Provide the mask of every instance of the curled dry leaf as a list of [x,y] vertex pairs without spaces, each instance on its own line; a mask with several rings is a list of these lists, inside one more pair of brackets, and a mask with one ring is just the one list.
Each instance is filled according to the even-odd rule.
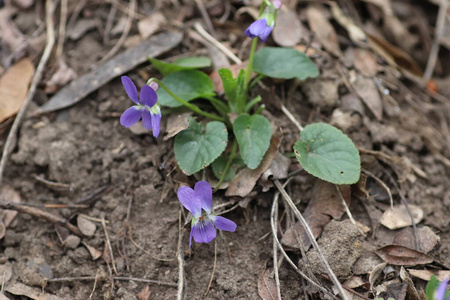
[[25,58],[12,65],[0,78],[0,123],[16,114],[22,106],[28,92],[28,88],[35,71],[34,66],[30,59]]
[[424,253],[402,246],[398,245],[388,245],[377,250],[374,252],[378,255],[386,262],[393,265],[413,266],[417,265],[426,264],[433,262],[432,258]]
[[84,235],[89,237],[94,235],[96,230],[96,226],[95,223],[87,219],[81,215],[78,215],[77,220],[77,225],[80,230],[83,234]]
[[273,34],[272,35],[275,42],[279,45],[283,47],[290,47],[294,46],[300,42],[302,36],[306,38],[309,36],[307,30],[301,23],[297,14],[294,10],[290,10],[283,7],[278,13],[277,18],[276,25],[273,30]]
[[[407,227],[412,225],[412,221],[405,206],[401,205],[402,206],[394,206],[393,209],[390,208],[386,210],[380,219],[379,222],[383,225],[392,230]],[[408,205],[410,211],[416,224],[422,221],[424,215],[423,210],[419,207],[415,205]]]
[[88,245],[87,243],[83,242],[82,244],[87,248],[91,256],[92,260],[97,260],[100,256],[101,258],[102,253],[101,251],[97,249],[92,246]]
[[58,69],[46,83],[45,92],[48,93],[55,93],[60,87],[65,85],[69,82],[77,77],[77,75],[75,71],[71,68],[67,66],[67,65],[64,60],[59,60],[58,63]]
[[260,164],[256,169],[252,169],[246,168],[242,169],[231,182],[225,194],[228,197],[235,196],[244,197],[248,195],[253,189],[257,181],[260,177],[270,166],[278,151],[280,144],[281,140],[279,136],[279,132],[276,132],[271,139],[269,148],[265,154]]
[[338,57],[342,57],[342,52],[339,46],[338,39],[337,35],[333,27],[322,10],[325,8],[317,6],[309,6],[306,12],[307,19],[310,27],[316,36],[319,41],[323,46],[326,50]]
[[[316,238],[321,234],[325,226],[333,219],[339,219],[344,214],[345,210],[338,193],[336,189],[336,185],[317,179],[313,192],[312,197],[304,213],[304,217]],[[297,222],[287,229],[281,240],[281,243],[293,250],[300,250],[298,243],[297,234],[307,250],[311,246],[311,242],[308,237],[303,227],[300,222]],[[343,197],[348,206],[350,205],[351,197],[351,191],[350,186],[346,185],[339,186]]]
[[383,107],[380,95],[377,87],[373,80],[369,78],[365,78],[361,75],[357,74],[355,79],[351,84],[353,88],[362,100],[379,121],[383,118]]
[[265,271],[261,273],[258,279],[258,293],[260,297],[264,300],[281,300],[278,296],[277,288],[276,285],[275,280],[271,274],[270,269],[266,269]]

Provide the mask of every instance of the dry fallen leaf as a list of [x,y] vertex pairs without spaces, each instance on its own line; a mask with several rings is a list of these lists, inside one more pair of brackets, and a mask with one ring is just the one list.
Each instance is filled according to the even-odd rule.
[[354,51],[354,65],[357,70],[364,76],[370,78],[375,76],[378,72],[379,66],[377,61],[377,57],[371,52],[370,51],[365,49],[355,48]]
[[28,88],[35,71],[34,66],[30,59],[25,58],[12,65],[0,78],[0,123],[6,119],[16,114],[22,106],[28,92]]
[[80,19],[75,25],[68,30],[67,36],[72,40],[77,40],[84,36],[86,32],[96,28],[99,24],[99,20],[97,19]]
[[[333,219],[339,219],[344,214],[345,210],[338,193],[336,189],[336,185],[317,179],[313,192],[312,197],[304,213],[304,217],[310,227],[312,232],[316,238],[321,234],[325,226]],[[281,240],[282,244],[294,250],[299,250],[297,235],[307,250],[311,246],[311,242],[306,234],[304,229],[300,222],[297,222],[287,229]],[[346,185],[339,186],[343,197],[348,205],[350,205],[351,197],[351,191],[350,186]]]
[[424,253],[402,246],[396,245],[388,245],[377,250],[374,252],[378,255],[386,262],[394,265],[413,266],[421,264],[427,264],[433,262],[432,258]]
[[58,63],[58,67],[56,71],[52,76],[46,83],[45,89],[45,93],[49,93],[53,94],[54,93],[61,87],[65,85],[77,77],[76,73],[72,68],[68,67],[64,60],[59,60]]
[[92,260],[97,260],[100,256],[101,258],[102,252],[99,250],[98,250],[92,246],[89,245],[84,242],[81,243],[88,249],[88,250],[91,256]]
[[310,27],[316,36],[319,41],[325,49],[333,54],[337,57],[342,57],[342,52],[339,46],[338,39],[337,35],[333,27],[320,7],[313,6],[309,6],[306,12],[307,19]]
[[8,293],[19,296],[25,296],[34,300],[63,300],[63,298],[47,293],[46,293],[40,288],[31,287],[19,282],[14,282],[16,283],[8,284],[5,289]]
[[338,4],[334,2],[330,2],[331,12],[334,18],[340,25],[346,29],[348,33],[351,40],[356,44],[360,46],[365,47],[367,43],[367,37],[364,31],[353,22],[353,20],[348,17],[343,13]]
[[139,21],[138,25],[138,29],[140,34],[143,39],[146,39],[150,37],[159,30],[166,23],[166,19],[162,13],[158,12],[155,12],[151,14],[151,15],[144,19]]
[[[419,250],[424,253],[427,253],[434,249],[438,242],[439,237],[435,234],[431,228],[427,226],[423,226],[425,227],[417,228],[417,235],[419,247]],[[397,232],[393,239],[392,244],[404,246],[410,248],[415,248],[414,232],[412,227],[408,227],[401,230]]]
[[283,47],[290,47],[294,46],[300,42],[302,36],[306,38],[308,37],[307,30],[301,23],[297,14],[295,10],[291,10],[284,8],[279,11],[277,17],[276,26],[274,27],[272,35],[275,42],[279,45]]
[[151,293],[150,291],[150,287],[147,285],[139,292],[137,296],[138,300],[150,300]]
[[421,279],[427,281],[429,281],[433,275],[440,281],[442,281],[445,279],[450,277],[450,271],[448,270],[424,270],[408,269],[408,272],[413,276]]
[[260,297],[264,300],[281,300],[279,299],[277,290],[275,280],[270,274],[270,269],[266,269],[265,271],[261,273],[258,279],[258,293]]
[[[393,209],[390,208],[385,211],[379,221],[383,225],[392,230],[407,227],[412,225],[412,221],[405,206],[401,205],[402,206],[394,206]],[[424,215],[423,210],[419,207],[415,205],[408,205],[410,211],[416,224],[422,221]]]
[[188,128],[189,126],[189,117],[193,114],[189,112],[179,115],[171,114],[173,115],[168,116],[166,132],[167,132],[165,138],[164,136],[164,141],[165,141],[174,136],[180,132]]
[[227,197],[236,196],[244,197],[248,195],[253,189],[257,181],[260,177],[270,166],[278,151],[279,146],[281,141],[276,132],[272,137],[269,148],[265,154],[259,166],[255,169],[244,168],[237,174],[231,182],[225,194]]
[[357,74],[355,79],[351,84],[353,88],[357,93],[361,99],[380,122],[381,118],[382,120],[383,114],[383,107],[380,95],[377,87],[373,80],[369,78],[365,78],[361,75]]

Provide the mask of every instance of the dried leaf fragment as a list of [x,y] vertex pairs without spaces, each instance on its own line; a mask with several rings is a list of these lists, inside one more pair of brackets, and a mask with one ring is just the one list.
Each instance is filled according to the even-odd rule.
[[294,46],[300,42],[302,36],[306,37],[309,35],[305,34],[308,31],[303,27],[295,10],[281,9],[278,13],[277,18],[276,25],[273,30],[273,34],[272,35],[275,42],[279,45],[283,47],[290,47]]
[[260,274],[258,281],[258,293],[263,300],[279,300],[276,284],[274,279],[270,274],[270,269],[266,269],[265,271]]
[[308,22],[311,29],[315,34],[317,38],[326,50],[338,57],[342,57],[342,52],[339,46],[338,39],[336,32],[324,13],[322,12],[321,8],[313,6],[309,6],[306,12]]
[[28,92],[28,88],[35,71],[34,66],[30,59],[24,58],[9,68],[0,78],[0,122],[2,122],[6,119],[16,114],[22,106]]
[[369,78],[365,78],[358,74],[355,81],[351,83],[353,87],[362,100],[379,121],[383,118],[383,107],[380,95],[377,87],[373,80]]
[[432,258],[424,253],[402,246],[396,245],[388,245],[377,250],[374,252],[378,255],[386,262],[395,265],[412,266],[422,264],[427,264],[433,262]]
[[[391,209],[386,210],[380,219],[380,223],[388,228],[392,230],[407,227],[412,225],[412,221],[405,206],[401,205],[402,206],[395,206]],[[422,221],[424,215],[423,210],[419,207],[415,205],[408,205],[410,211],[416,224]]]

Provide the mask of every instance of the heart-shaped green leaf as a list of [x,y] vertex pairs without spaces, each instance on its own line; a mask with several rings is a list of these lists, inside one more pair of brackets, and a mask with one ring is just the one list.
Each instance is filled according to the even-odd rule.
[[[177,96],[186,101],[190,101],[198,98],[214,96],[214,89],[211,79],[203,72],[191,69],[189,70],[184,70],[172,73],[160,81],[171,91]],[[160,87],[157,92],[158,96],[158,100],[161,105],[172,107],[183,106],[171,96],[162,88]]]
[[251,116],[247,114],[243,114],[236,118],[233,124],[233,130],[238,143],[241,156],[248,168],[253,169],[257,168],[270,145],[270,141],[272,133],[270,122],[263,115],[255,115]]
[[191,117],[189,128],[181,132],[175,137],[174,146],[174,150],[175,156],[182,171],[189,175],[190,175],[206,167],[214,161],[226,148],[228,140],[228,133],[225,124],[221,122],[215,121],[207,123],[206,127],[202,124],[197,122]]
[[300,138],[294,146],[294,152],[298,160],[305,170],[311,174],[323,180],[336,184],[351,184],[355,183],[359,180],[361,167],[359,153],[352,141],[340,130],[330,125],[323,123],[316,123],[306,126],[301,133]]
[[154,66],[165,76],[166,76],[172,73],[187,69],[193,69],[209,67],[211,66],[211,59],[207,57],[187,57],[185,58],[180,58],[176,60],[172,63],[168,63],[154,58],[149,58],[149,60],[153,66]]
[[319,76],[319,71],[315,64],[303,53],[291,48],[265,47],[255,53],[254,60],[254,71],[269,77],[287,79],[297,78],[303,80],[309,77],[312,78]]

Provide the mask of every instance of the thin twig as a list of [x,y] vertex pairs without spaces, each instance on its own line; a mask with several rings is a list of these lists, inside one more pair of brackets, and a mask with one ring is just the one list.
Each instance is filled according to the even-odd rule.
[[[275,242],[277,243],[278,248],[285,258],[287,262],[291,265],[298,274],[312,285],[317,288],[321,291],[334,299],[338,299],[332,294],[327,290],[311,279],[304,273],[300,270],[287,254],[284,249],[276,235],[274,235]],[[280,193],[278,192],[277,192],[274,197],[271,213],[271,223],[272,231],[276,231],[275,226],[276,228],[275,217],[275,207],[278,206],[278,198]]]
[[128,10],[128,16],[126,22],[125,27],[119,39],[112,49],[97,63],[100,64],[107,60],[117,53],[117,51],[121,48],[127,37],[131,28],[132,23],[135,16],[136,4],[136,0],[130,0],[130,4]]
[[[278,253],[277,236],[278,232],[277,230],[277,226],[272,227],[273,237],[273,266],[274,270],[275,280],[277,291],[278,299],[282,300],[281,296],[281,292],[279,275],[278,260]],[[278,224],[278,205],[274,205],[276,206],[273,206],[274,213],[273,214],[273,222],[274,224]],[[272,213],[271,216],[272,218]]]
[[101,221],[104,232],[107,244],[108,249],[110,253],[112,265],[114,271],[117,276],[118,272],[116,268],[114,256],[112,249],[111,243],[109,237],[107,230],[105,220],[103,216],[101,219]]
[[0,204],[0,209],[11,210],[17,211],[23,213],[24,213],[40,218],[44,219],[52,223],[57,225],[64,226],[72,232],[81,237],[85,236],[81,232],[77,227],[73,225],[65,219],[61,217],[36,208],[25,205],[19,203],[5,202],[1,201]]
[[242,62],[240,59],[221,43],[212,36],[207,32],[206,31],[199,22],[195,22],[194,26],[198,33],[208,41],[220,50],[227,56],[237,64],[241,64]]
[[202,0],[195,0],[196,3],[205,22],[207,28],[210,34],[215,37],[216,35],[213,25],[206,9]]
[[365,169],[362,168],[362,172],[371,177],[376,181],[385,189],[388,194],[390,200],[390,204],[392,210],[393,208],[393,198],[389,187],[379,178],[369,171]]
[[446,17],[447,15],[447,11],[449,4],[449,0],[441,0],[437,19],[435,31],[434,38],[430,51],[430,53],[425,72],[423,77],[426,81],[430,80],[435,68],[439,51],[441,40],[444,33]]
[[282,103],[281,108],[281,109],[283,112],[296,127],[298,128],[299,132],[301,132],[303,131],[303,127],[300,124],[290,112]]
[[58,61],[58,59],[62,60],[62,55],[64,46],[66,30],[66,26],[68,7],[68,0],[61,0],[60,15],[59,29],[58,36],[58,41],[55,53],[55,57]]
[[1,187],[5,167],[12,149],[16,134],[25,115],[28,107],[30,103],[34,96],[37,87],[42,77],[44,69],[50,57],[53,47],[55,43],[55,36],[53,18],[51,11],[53,4],[53,0],[46,0],[46,16],[47,38],[47,42],[41,59],[37,68],[25,100],[19,112],[18,113],[10,131],[3,149],[3,153],[0,162],[0,185]]
[[332,281],[338,290],[339,293],[344,300],[349,300],[345,292],[337,278],[323,254],[309,226],[295,205],[290,197],[286,192],[279,181],[275,180],[274,182],[276,186],[281,193],[286,202],[292,210],[303,226],[311,242],[315,249],[324,268],[330,277]]
[[213,268],[210,279],[209,283],[206,290],[204,294],[204,297],[208,297],[207,296],[211,287],[213,281],[216,268],[217,262],[217,239],[216,237],[214,244],[214,259]]
[[358,230],[362,235],[362,236],[366,237],[366,235],[357,224],[350,211],[348,206],[346,202],[338,185],[335,184],[335,187],[337,191],[342,204],[348,216],[352,223],[356,226]]
[[185,277],[184,268],[185,263],[184,259],[183,238],[183,232],[181,216],[181,210],[179,210],[179,229],[178,250],[177,258],[178,262],[178,283],[177,300],[182,300],[184,295],[184,281]]
[[[132,281],[150,283],[166,286],[173,287],[177,287],[177,284],[173,283],[155,280],[141,278],[127,277],[112,277],[111,279],[115,280],[126,281]],[[80,277],[68,277],[58,278],[48,279],[47,282],[57,282],[84,281],[84,280],[88,281],[95,280],[96,276],[82,276]]]

